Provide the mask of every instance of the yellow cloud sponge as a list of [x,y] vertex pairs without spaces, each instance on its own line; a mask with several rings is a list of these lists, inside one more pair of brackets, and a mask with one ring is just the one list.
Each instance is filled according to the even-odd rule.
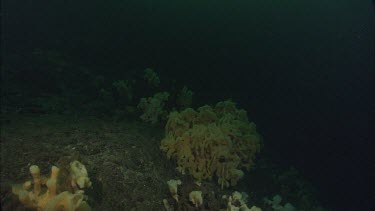
[[[91,207],[84,201],[84,191],[77,188],[75,194],[68,191],[58,191],[58,181],[60,169],[55,166],[52,167],[50,177],[41,176],[39,167],[35,165],[30,167],[30,173],[33,179],[22,184],[17,184],[12,186],[12,192],[17,195],[21,203],[27,208],[46,211],[55,211],[59,210],[70,211],[91,211]],[[77,161],[73,161],[71,165],[75,163],[75,170],[74,174],[78,175],[80,179],[84,176],[86,182],[89,181],[86,169],[83,164]],[[78,177],[74,177],[76,178],[72,178],[71,184],[73,185]],[[78,169],[86,174],[77,174]],[[84,183],[87,185],[81,188],[88,187],[87,183]]]
[[238,181],[244,174],[241,169],[249,170],[254,165],[253,161],[260,148],[261,140],[261,136],[257,133],[255,124],[248,121],[246,111],[241,109],[237,109],[235,103],[227,101],[217,103],[215,107],[207,106],[200,107],[196,110],[189,108],[179,112],[175,111],[170,113],[165,129],[167,134],[161,143],[160,149],[166,152],[168,158],[172,158],[177,160],[177,169],[183,174],[188,173],[198,180],[212,179],[216,176],[222,188],[236,185]]

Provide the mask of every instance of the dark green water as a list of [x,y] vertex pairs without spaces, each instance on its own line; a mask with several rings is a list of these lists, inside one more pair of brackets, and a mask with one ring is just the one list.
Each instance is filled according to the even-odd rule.
[[[370,159],[374,124],[375,12],[369,0],[360,1],[348,0],[339,1],[327,0],[308,1],[294,0],[232,0],[136,1],[121,0],[105,1],[79,1],[39,2],[28,0],[5,0],[2,5],[2,51],[4,63],[17,70],[14,85],[25,89],[34,90],[33,94],[53,90],[51,94],[59,94],[60,90],[53,85],[59,78],[47,76],[29,63],[29,57],[35,49],[54,50],[68,57],[70,61],[89,68],[91,72],[112,79],[126,76],[150,66],[159,73],[162,80],[169,81],[173,78],[194,89],[197,104],[211,103],[231,98],[249,112],[250,118],[255,121],[264,137],[267,147],[274,150],[287,163],[294,164],[319,187],[322,201],[329,206],[350,210],[360,206],[370,209],[374,194],[370,177],[366,170],[374,166]],[[84,84],[85,75],[69,75],[76,87]]]

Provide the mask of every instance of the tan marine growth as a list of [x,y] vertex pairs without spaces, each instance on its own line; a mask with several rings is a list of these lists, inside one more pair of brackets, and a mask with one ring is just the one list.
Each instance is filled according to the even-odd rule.
[[255,155],[259,152],[261,143],[261,138],[256,129],[256,125],[252,122],[248,122],[246,110],[237,109],[234,103],[230,101],[218,102],[215,107],[207,106],[200,107],[197,111],[191,108],[188,108],[180,112],[171,112],[165,128],[165,137],[161,142],[161,149],[166,153],[168,158],[177,159],[177,170],[183,174],[187,173],[199,180],[206,180],[217,179],[222,188],[236,185],[239,179],[241,179],[244,175],[243,169],[249,170],[254,164]]

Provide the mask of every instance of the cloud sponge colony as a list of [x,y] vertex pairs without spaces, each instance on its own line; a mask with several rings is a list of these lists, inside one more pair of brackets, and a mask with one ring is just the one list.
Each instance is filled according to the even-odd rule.
[[188,108],[180,112],[175,111],[170,113],[165,129],[166,134],[165,138],[161,141],[161,150],[164,151],[169,159],[175,159],[178,165],[177,170],[183,174],[188,173],[198,180],[206,180],[217,179],[222,188],[236,185],[238,181],[244,174],[243,169],[249,170],[254,164],[255,155],[259,152],[261,143],[261,137],[256,130],[256,125],[248,120],[246,111],[241,109],[237,109],[235,103],[227,101],[217,103],[214,107],[206,105],[201,107],[196,110]]

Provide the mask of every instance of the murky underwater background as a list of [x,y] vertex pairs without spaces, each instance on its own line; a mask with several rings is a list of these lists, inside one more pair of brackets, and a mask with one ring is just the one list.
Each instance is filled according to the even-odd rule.
[[[164,210],[163,199],[167,199],[176,210],[213,210],[226,209],[227,205],[221,195],[230,195],[233,191],[246,192],[249,196],[248,204],[267,210],[278,210],[263,200],[279,194],[283,199],[281,204],[290,203],[298,210],[374,210],[374,183],[367,172],[375,166],[370,158],[373,135],[374,108],[375,30],[374,6],[371,1],[361,1],[233,0],[204,0],[168,1],[164,0],[62,1],[47,2],[23,0],[8,1],[2,3],[2,114],[1,118],[2,164],[2,202],[10,211],[23,206],[11,192],[11,185],[32,179],[28,169],[32,165],[38,165],[42,173],[48,175],[53,164],[67,170],[71,161],[80,160],[86,167],[93,186],[84,193],[93,210]],[[197,187],[194,176],[176,171],[177,159],[168,159],[165,152],[159,149],[162,141],[167,135],[165,127],[171,118],[170,111],[182,112],[186,108],[197,109],[205,105],[212,106],[229,99],[236,104],[236,108],[246,110],[248,119],[243,124],[254,122],[261,141],[259,153],[255,153],[254,164],[249,171],[242,168],[244,176],[236,185],[221,189],[215,174],[213,180],[202,180],[202,185]],[[181,179],[180,202],[175,201],[169,192],[167,182],[171,179]],[[189,192],[200,189],[203,193],[203,205],[196,207],[189,199]],[[167,92],[169,97],[163,98],[154,94]],[[151,69],[150,77],[145,73]],[[155,110],[148,110],[152,104]],[[234,141],[232,133],[228,138]]]

